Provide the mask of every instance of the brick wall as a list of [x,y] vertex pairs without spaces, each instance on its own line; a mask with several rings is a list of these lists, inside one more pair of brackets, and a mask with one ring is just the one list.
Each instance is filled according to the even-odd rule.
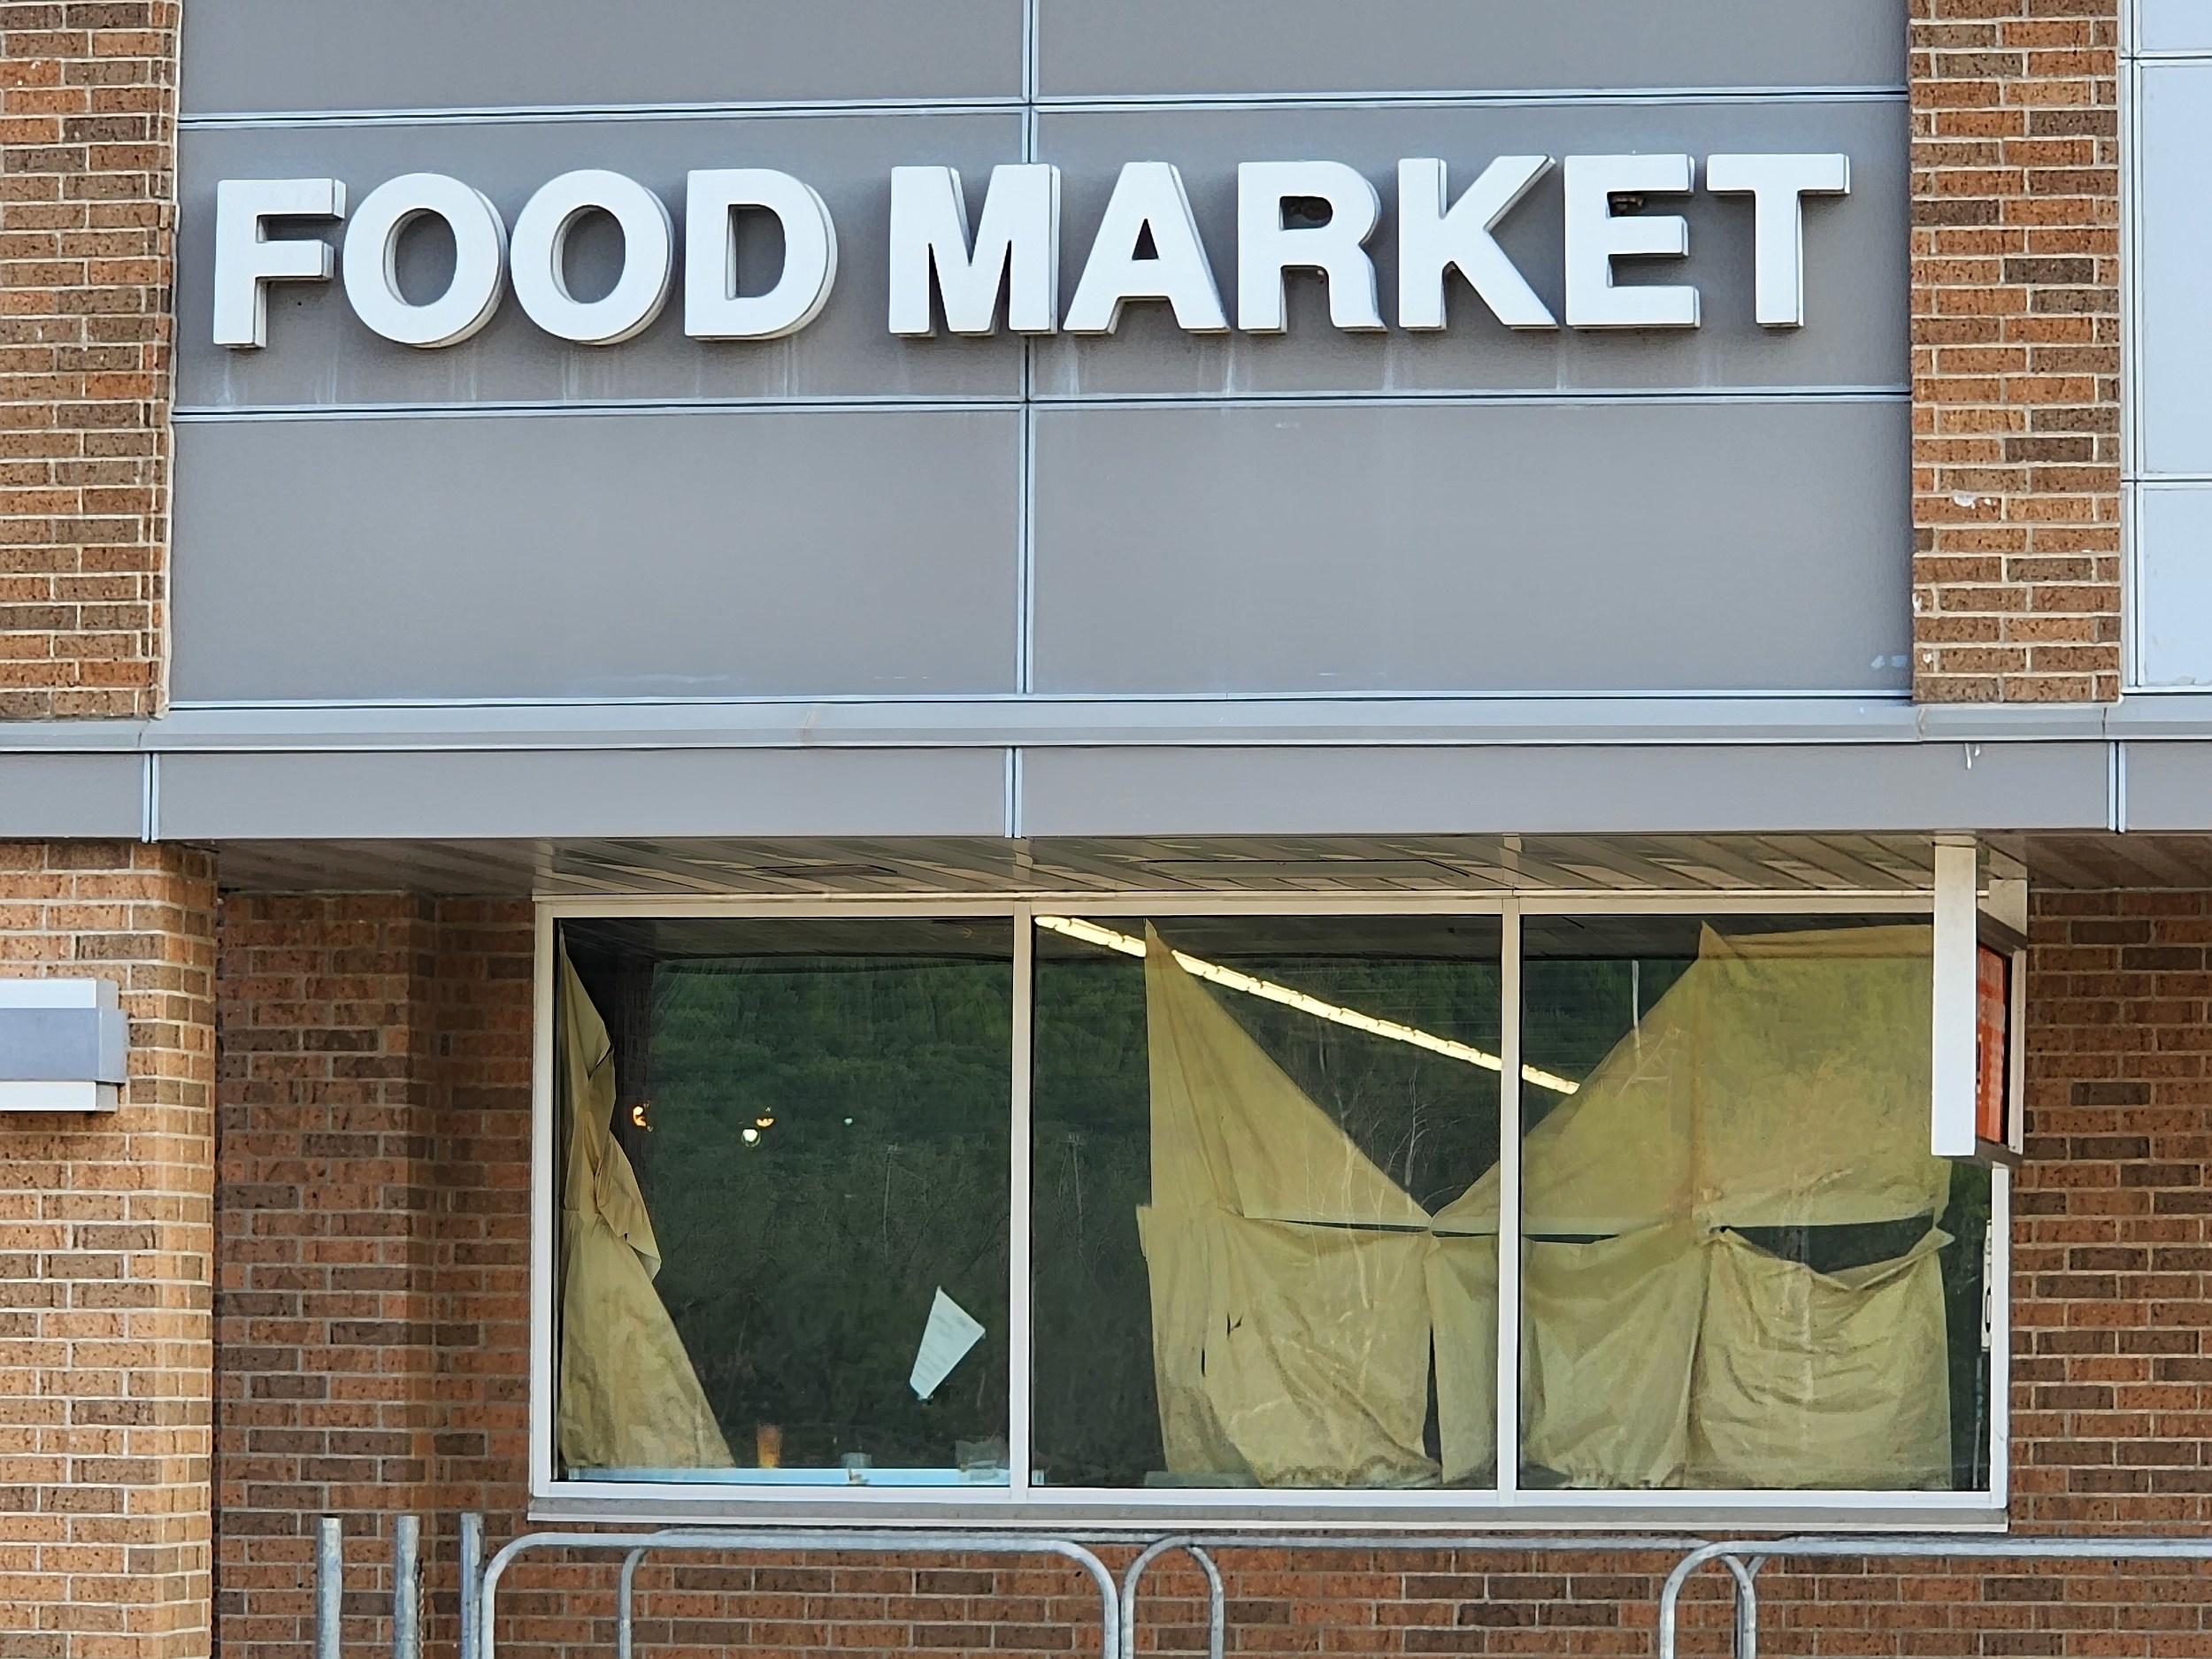
[[2121,670],[2120,407],[2117,0],[1911,0],[1912,205],[1916,696],[1939,702],[2109,700],[2117,696]]
[[528,908],[405,898],[231,896],[223,915],[220,1030],[217,1464],[218,1622],[225,1656],[296,1655],[311,1632],[314,1517],[336,1513],[348,1520],[349,1641],[382,1644],[390,1514],[411,1509],[435,1518],[428,1540],[442,1637],[451,1637],[455,1516],[463,1509],[489,1509],[496,1536],[512,1532],[522,1504],[526,1424],[528,1087],[532,935]]
[[169,292],[177,16],[176,0],[0,0],[0,718],[147,715],[157,711],[161,691],[168,497]]
[[[436,1639],[452,1634],[451,1516],[465,1506],[490,1509],[495,1544],[519,1524],[526,1404],[526,1161],[529,926],[524,908],[373,898],[231,898],[224,929],[219,1620],[227,1654],[295,1654],[306,1629],[310,1517],[327,1508],[349,1512],[355,1640],[380,1640],[382,1514],[411,1503],[435,1513]],[[2212,1522],[2212,1363],[2205,1169],[2212,1147],[2212,893],[2039,893],[2031,979],[2030,1149],[2016,1201],[2013,1517],[2022,1530],[2200,1527]],[[1225,1555],[1234,1650],[1250,1654],[1647,1654],[1663,1557],[1408,1550],[1322,1554],[1256,1549]],[[726,1651],[1064,1653],[1095,1617],[1083,1581],[1056,1564],[817,1555],[757,1564],[668,1562],[641,1578],[641,1651],[690,1658]],[[1763,1578],[1763,1647],[1770,1655],[2137,1655],[2154,1659],[2212,1642],[2212,1597],[2197,1570],[2002,1564],[1970,1573],[1902,1562],[1775,1563]],[[611,1643],[611,1569],[605,1562],[520,1571],[503,1602],[505,1651],[537,1656]],[[1143,1645],[1183,1653],[1203,1648],[1198,1580],[1186,1567],[1166,1568],[1146,1599]],[[1724,1650],[1727,1613],[1711,1578],[1690,1609],[1694,1653]]]
[[131,1018],[130,1079],[114,1115],[0,1113],[0,1632],[4,1659],[198,1659],[208,1653],[214,913],[211,860],[188,849],[106,842],[50,846],[0,843],[0,976],[90,975],[116,980]]

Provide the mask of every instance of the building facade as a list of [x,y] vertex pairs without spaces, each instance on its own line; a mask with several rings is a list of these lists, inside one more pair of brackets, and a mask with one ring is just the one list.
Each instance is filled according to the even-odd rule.
[[[1671,1539],[1786,1532],[2195,1533],[2208,1519],[2212,782],[2196,213],[2212,31],[2186,0],[1578,0],[1546,6],[1048,0],[429,6],[4,0],[0,24],[0,1659],[275,1658],[311,1641],[316,1518],[345,1523],[349,1645],[390,1640],[383,1552],[400,1515],[426,1517],[432,1647],[457,1640],[458,1531],[675,1522],[1012,1530],[1107,1540],[1225,1532],[1231,1643],[1242,1652],[1642,1652]],[[1885,1558],[1770,1565],[1760,1639],[1774,1653],[2166,1655],[2208,1640],[2193,1567]],[[654,1652],[1079,1647],[1081,1578],[936,1549],[872,1563],[824,1548],[761,1564],[681,1561],[641,1576],[639,1642]],[[566,1561],[518,1569],[501,1599],[503,1651],[606,1646],[612,1571]],[[1164,1569],[1143,1641],[1202,1650],[1200,1580]],[[1583,1550],[1474,1548],[1517,1532],[1587,1534]],[[1725,1603],[1701,1594],[1692,1640],[1725,1646]]]

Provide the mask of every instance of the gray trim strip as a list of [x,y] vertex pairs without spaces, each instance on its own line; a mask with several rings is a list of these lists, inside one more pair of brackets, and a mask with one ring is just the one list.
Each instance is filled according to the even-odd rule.
[[1039,393],[1025,397],[949,399],[887,396],[872,398],[746,398],[634,401],[576,399],[530,403],[442,402],[332,405],[185,406],[172,411],[172,420],[180,424],[398,419],[468,419],[507,416],[678,415],[703,411],[798,413],[925,412],[1017,412],[1033,407],[1122,410],[1170,407],[1213,409],[1363,407],[1691,405],[1815,403],[1884,404],[1909,403],[1909,386],[1824,387],[1777,386],[1678,388],[1496,389],[1413,393],[1354,390],[1238,395],[1162,394],[1088,396]]
[[1288,94],[1158,94],[1105,98],[1047,96],[1026,99],[1018,96],[933,99],[826,99],[751,102],[365,109],[327,111],[271,111],[185,114],[178,119],[180,132],[326,127],[477,125],[841,115],[857,114],[933,114],[1033,109],[1056,112],[1111,113],[1179,111],[1440,108],[1717,104],[1904,102],[1909,88],[1900,83],[1835,86],[1703,87]]
[[[841,747],[1245,746],[1280,742],[1370,747],[1604,743],[1613,745],[1974,742],[2102,739],[2121,734],[2101,707],[1924,706],[1868,694],[1586,695],[1465,697],[1379,694],[1364,696],[1273,695],[1117,697],[988,695],[885,700],[863,697],[180,705],[159,722],[96,721],[0,723],[0,754],[268,751]],[[2212,720],[2173,734],[2212,736]]]
[[159,833],[169,840],[483,839],[857,835],[999,837],[1006,821],[1003,757],[982,749],[629,752],[173,754],[164,766]]
[[1028,758],[1023,820],[1032,836],[1756,833],[2067,829],[2101,830],[2107,825],[2106,762],[2101,744],[1926,745],[1909,746],[1617,749],[1082,750],[1040,749]]
[[[144,760],[127,749],[119,752],[0,752],[0,839],[50,839],[141,840],[146,823],[142,795]],[[12,733],[0,726],[0,741]]]
[[1329,736],[1309,721],[1255,741],[1250,726],[1183,732],[1090,726],[1088,742],[1057,742],[1008,727],[963,734],[879,726],[835,735],[792,725],[747,733],[726,726],[619,735],[580,728],[571,709],[534,729],[393,733],[365,718],[311,733],[202,713],[100,733],[25,726],[1,730],[0,838],[27,840],[541,839],[546,837],[1761,833],[2090,830],[2212,833],[2212,737],[2113,742],[2085,731],[2070,741],[1998,720],[1946,731],[1924,710],[1836,703],[1827,718],[1801,706],[1798,725],[1646,726],[1492,726],[1486,738],[1440,726],[1392,738]]

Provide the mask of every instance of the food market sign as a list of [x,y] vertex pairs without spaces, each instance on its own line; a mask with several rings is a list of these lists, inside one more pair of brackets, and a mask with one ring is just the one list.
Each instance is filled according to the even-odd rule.
[[[380,182],[349,211],[347,181],[331,177],[222,180],[217,187],[211,336],[217,346],[254,351],[270,345],[269,295],[274,284],[340,281],[353,317],[371,333],[402,346],[439,350],[469,340],[490,322],[509,293],[538,330],[571,345],[607,348],[634,339],[677,302],[685,335],[707,342],[775,341],[805,330],[826,307],[839,273],[839,228],[821,194],[790,172],[745,167],[690,171],[681,193],[682,247],[669,202],[632,176],[601,167],[564,172],[533,192],[510,225],[487,194],[446,173],[412,172]],[[1286,276],[1310,271],[1325,281],[1329,324],[1349,334],[1387,330],[1371,244],[1384,232],[1383,196],[1365,173],[1340,161],[1246,161],[1236,165],[1233,307],[1175,164],[1137,160],[1121,165],[1064,311],[1059,277],[1064,234],[1060,168],[1039,162],[995,165],[975,215],[957,168],[905,165],[890,170],[887,331],[902,338],[997,334],[1112,335],[1133,303],[1163,305],[1184,333],[1271,334],[1286,331]],[[1665,204],[1697,191],[1740,200],[1750,219],[1755,320],[1763,329],[1799,329],[1806,324],[1805,227],[1808,199],[1850,193],[1850,160],[1839,153],[1629,153],[1492,157],[1455,194],[1447,160],[1402,157],[1394,169],[1395,327],[1417,334],[1448,327],[1448,285],[1463,280],[1499,324],[1522,330],[1696,329],[1703,318],[1701,289],[1691,281],[1623,278],[1690,255],[1690,220]],[[1494,234],[1555,165],[1562,172],[1563,319],[1547,305]],[[620,250],[611,282],[580,294],[571,280],[571,234],[594,219],[618,228]],[[453,250],[442,289],[412,293],[402,280],[402,241],[434,220]],[[780,249],[772,271],[757,273],[742,257],[741,220],[771,218]],[[299,232],[318,220],[342,223],[342,235]]]

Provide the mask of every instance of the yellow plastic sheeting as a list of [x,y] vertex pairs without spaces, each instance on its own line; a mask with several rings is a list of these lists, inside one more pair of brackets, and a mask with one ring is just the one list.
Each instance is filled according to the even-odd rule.
[[663,1469],[728,1467],[733,1463],[679,1335],[652,1283],[661,1260],[648,1213],[629,1162],[610,1132],[617,1090],[609,1034],[564,950],[559,962],[563,1098],[558,1102],[565,1160],[561,1213],[561,1334],[557,1421],[557,1455],[571,1468]]
[[1432,1233],[1427,1240],[1425,1271],[1433,1353],[1443,1482],[1451,1486],[1493,1485],[1495,1467],[1498,1314],[1498,1242],[1494,1230],[1486,1236]]
[[[1146,969],[1154,1202],[1138,1214],[1152,1289],[1156,1379],[1168,1471],[1288,1486],[1433,1486],[1447,1474],[1422,1448],[1433,1333],[1446,1459],[1456,1479],[1490,1463],[1494,1410],[1495,1239],[1437,1236],[1428,1213],[1366,1156],[1148,930]],[[1471,1219],[1451,1231],[1472,1235],[1480,1224]]]
[[1932,962],[1930,930],[1923,926],[1855,928],[1725,938],[1706,928],[1693,977],[1697,1036],[1691,1069],[1696,1101],[1695,1195],[1700,1218],[1710,1229],[1886,1222],[1940,1213],[1947,1201],[1950,1164],[1931,1155]]
[[1926,927],[1880,926],[1726,938],[1705,927],[1697,960],[1600,1064],[1575,1094],[1559,1103],[1524,1141],[1523,1226],[1528,1234],[1605,1235],[1638,1232],[1668,1220],[1695,1218],[1708,1228],[1834,1225],[1939,1214],[1947,1194],[1948,1164],[1930,1156],[1932,959]]
[[1524,1246],[1523,1462],[1553,1470],[1571,1485],[1658,1487],[1678,1483],[1686,1460],[1690,1386],[1706,1285],[1704,1256],[1690,1226],[1673,1223],[1590,1243],[1532,1241]]
[[[1204,1337],[1202,1359],[1203,1444],[1217,1460],[1232,1452],[1228,1469],[1268,1486],[1408,1486],[1436,1484],[1437,1466],[1422,1451],[1430,1329],[1422,1267],[1425,1236],[1248,1219],[1217,1211],[1195,1218],[1194,1230],[1205,1232]],[[1166,1273],[1155,1272],[1155,1302],[1194,1288],[1171,1256]],[[1194,1465],[1170,1455],[1170,1468],[1187,1472]]]
[[1523,1145],[1525,1232],[1593,1238],[1596,1243],[1530,1242],[1525,1286],[1524,1437],[1527,1458],[1591,1486],[1907,1487],[1948,1484],[1948,1394],[1943,1302],[1935,1233],[1905,1257],[1829,1278],[1756,1250],[1725,1229],[1894,1222],[1941,1214],[1950,1166],[1929,1155],[1931,967],[1925,927],[1870,927],[1726,938],[1705,929],[1698,960]]
[[1932,1230],[1904,1257],[1827,1275],[1771,1255],[1730,1233],[1715,1238],[1692,1397],[1686,1484],[1701,1487],[1940,1489],[1952,1484],[1947,1333],[1939,1249],[1949,1237]]

